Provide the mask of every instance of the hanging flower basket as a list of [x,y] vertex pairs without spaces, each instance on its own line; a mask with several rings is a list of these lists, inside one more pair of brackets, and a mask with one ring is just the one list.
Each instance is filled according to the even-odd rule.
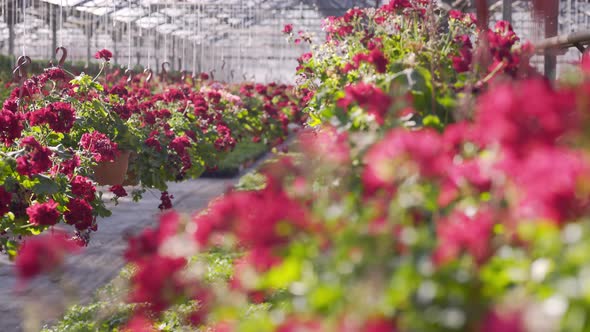
[[124,183],[127,173],[128,165],[129,161],[130,151],[121,151],[120,155],[112,162],[99,162],[97,166],[94,167],[94,178],[98,185],[111,185],[109,186],[117,185],[121,185]]
[[133,166],[137,161],[137,154],[133,152],[134,153],[131,153],[129,157],[128,164],[129,165],[127,170],[126,177],[123,183],[123,186],[135,186],[139,185],[140,180]]

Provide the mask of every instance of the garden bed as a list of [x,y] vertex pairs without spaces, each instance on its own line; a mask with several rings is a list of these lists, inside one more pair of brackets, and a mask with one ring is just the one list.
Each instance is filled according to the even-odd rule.
[[267,153],[269,152],[269,148],[265,143],[241,142],[236,144],[236,147],[217,163],[217,167],[213,170],[207,170],[200,176],[207,178],[231,178],[237,176],[245,169],[253,164]]

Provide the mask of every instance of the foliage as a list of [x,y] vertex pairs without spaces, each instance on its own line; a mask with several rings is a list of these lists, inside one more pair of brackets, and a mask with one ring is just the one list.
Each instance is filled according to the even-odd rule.
[[[299,71],[313,76],[301,82],[302,89],[311,88],[318,93],[302,93],[317,129],[300,133],[298,151],[264,167],[264,182],[253,176],[242,181],[254,191],[233,191],[211,203],[208,209],[189,217],[172,212],[162,215],[158,226],[131,239],[125,258],[137,268],[132,276],[128,302],[139,304],[124,329],[152,331],[167,310],[181,304],[198,302],[184,322],[187,329],[227,331],[586,331],[590,306],[586,295],[590,189],[590,160],[588,154],[588,106],[589,62],[585,61],[573,80],[552,85],[543,78],[521,76],[518,69],[521,63],[509,25],[500,22],[495,31],[473,32],[481,38],[472,54],[490,53],[492,67],[481,65],[482,61],[466,64],[466,39],[456,46],[453,24],[472,19],[460,13],[451,13],[449,35],[432,37],[440,21],[429,1],[393,1],[376,11],[351,10],[343,17],[328,20],[328,40],[323,53],[307,57]],[[227,281],[208,279],[205,272],[213,263],[192,258],[209,252],[222,253],[231,259],[233,268]],[[415,64],[406,67],[396,55],[414,53]],[[384,46],[371,49],[360,45],[378,42]],[[341,55],[348,59],[349,73],[339,74],[346,64]],[[469,73],[457,76],[460,66],[468,66]],[[432,46],[414,49],[412,42],[427,44]],[[285,33],[293,34],[293,27],[285,27]]]

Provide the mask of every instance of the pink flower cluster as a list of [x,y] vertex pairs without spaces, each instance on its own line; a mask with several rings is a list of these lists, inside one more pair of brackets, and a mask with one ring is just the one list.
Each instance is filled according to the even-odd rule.
[[37,236],[26,240],[22,245],[16,258],[16,271],[21,279],[27,280],[42,273],[46,273],[51,272],[61,265],[66,255],[78,252],[80,248],[77,244],[70,239],[64,234],[56,231],[50,234]]
[[379,88],[369,83],[360,82],[355,84],[345,87],[345,97],[337,101],[337,105],[344,109],[348,109],[351,105],[355,104],[364,109],[368,113],[374,116],[377,123],[382,124],[389,111],[390,106],[392,105],[392,98]]

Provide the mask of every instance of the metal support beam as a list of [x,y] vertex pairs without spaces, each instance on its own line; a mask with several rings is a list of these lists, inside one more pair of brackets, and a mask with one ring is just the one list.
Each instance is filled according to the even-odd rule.
[[583,53],[587,48],[583,46],[590,44],[590,30],[586,30],[582,31],[579,31],[564,35],[555,36],[539,41],[534,44],[535,49],[539,54],[544,54],[546,50],[551,50],[555,54],[560,54],[557,50],[565,50],[571,47],[575,47]]
[[[535,22],[543,23],[545,40],[549,40],[553,37],[557,37],[558,31],[559,0],[533,0]],[[544,53],[544,74],[550,79],[555,79],[556,75],[557,58],[554,50],[555,46],[551,49],[547,48]]]
[[[558,0],[545,0],[546,8],[544,15],[545,19],[545,37],[547,38],[557,36],[558,32],[559,3]],[[545,55],[545,63],[544,68],[545,74],[549,79],[554,80],[556,77],[556,73],[557,59],[556,55],[547,52]]]
[[512,0],[503,0],[502,9],[502,19],[511,23],[512,23]]

